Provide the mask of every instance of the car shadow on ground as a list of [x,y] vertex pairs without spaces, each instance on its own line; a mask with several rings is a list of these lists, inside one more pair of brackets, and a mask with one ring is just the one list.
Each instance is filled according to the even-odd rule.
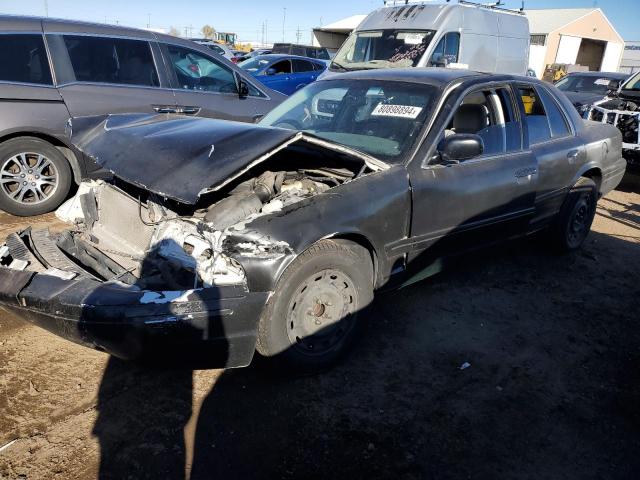
[[[184,478],[186,469],[192,479],[227,478],[630,478],[640,470],[640,413],[636,410],[640,400],[640,336],[637,325],[640,244],[592,232],[583,251],[567,256],[553,256],[533,238],[461,257],[454,268],[419,284],[378,296],[365,320],[365,332],[353,353],[332,369],[318,375],[296,376],[274,370],[269,363],[257,358],[249,368],[224,371],[198,407],[194,439],[184,440],[184,429],[192,413],[193,373],[190,369],[163,369],[135,366],[111,358],[101,385],[95,433],[101,442],[101,478]],[[627,269],[629,277],[610,284],[601,278],[614,269]],[[603,265],[597,259],[601,252],[615,252],[615,262]],[[192,448],[192,463],[184,452]]]

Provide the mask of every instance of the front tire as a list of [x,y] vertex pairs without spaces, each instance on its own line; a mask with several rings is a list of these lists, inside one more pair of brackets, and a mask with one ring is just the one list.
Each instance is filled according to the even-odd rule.
[[559,251],[563,253],[575,251],[582,246],[588,235],[595,216],[597,203],[598,191],[596,183],[592,179],[581,177],[572,188],[568,195],[556,221],[551,231],[551,240],[554,247]]
[[357,334],[358,319],[373,299],[373,271],[370,253],[360,245],[344,240],[322,240],[311,247],[294,260],[279,280],[274,294],[267,304],[259,323],[257,350],[262,356],[273,357],[295,370],[310,371],[326,368],[335,362],[348,350]]
[[50,143],[34,137],[21,137],[12,139],[0,144],[0,209],[17,216],[31,216],[47,213],[58,207],[66,198],[71,188],[72,176],[70,165],[62,153]]

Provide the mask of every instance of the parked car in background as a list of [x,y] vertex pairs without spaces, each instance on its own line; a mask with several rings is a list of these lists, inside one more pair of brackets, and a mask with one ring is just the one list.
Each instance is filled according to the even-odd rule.
[[490,73],[501,73],[525,75],[528,69],[528,56],[530,39],[528,19],[520,12],[467,2],[434,4],[422,2],[412,2],[406,5],[382,7],[369,14],[343,44],[331,62],[328,72],[339,73],[359,69],[448,66]]
[[290,95],[316,80],[321,73],[327,68],[327,64],[320,60],[316,60],[302,57],[287,55],[269,54],[254,57],[239,64],[240,68],[256,77],[265,85],[272,89],[280,92],[286,95]]
[[640,173],[640,71],[624,81],[618,90],[610,90],[609,95],[604,99],[595,103],[585,114],[586,118],[593,121],[614,125],[621,131],[623,140],[623,154],[629,163],[631,169]]
[[276,54],[283,54],[299,56],[323,60],[330,60],[330,55],[327,49],[323,47],[286,43],[274,43],[271,53]]
[[628,74],[611,72],[572,72],[553,84],[560,90],[562,90],[576,108],[580,114],[584,116],[591,106],[596,102],[603,99],[611,91],[617,91],[622,83],[630,76]]
[[240,58],[238,63],[255,57],[259,55],[266,55],[271,53],[273,52],[269,49],[255,49],[257,50],[253,50],[250,52],[246,53],[241,57]]
[[[73,341],[128,359],[154,354],[183,358],[186,353],[203,352],[212,367],[248,366],[255,351],[302,369],[324,368],[339,358],[358,335],[357,322],[363,321],[376,289],[411,284],[438,270],[452,255],[544,229],[553,245],[564,252],[579,249],[589,233],[598,198],[616,187],[625,172],[620,133],[610,125],[584,122],[567,99],[549,85],[532,78],[485,74],[447,69],[384,70],[351,73],[313,83],[290,97],[256,125],[172,116],[128,115],[74,119],[72,141],[82,151],[115,174],[120,183],[97,182],[82,184],[80,193],[57,212],[73,226],[58,236],[44,229],[12,233],[0,250],[0,304],[18,316]],[[531,114],[524,108],[523,96],[531,103]]]
[[60,205],[68,195],[73,183],[98,173],[98,167],[78,153],[69,142],[67,123],[68,117],[125,112],[170,113],[254,122],[283,100],[284,96],[262,85],[251,76],[205,47],[187,40],[142,30],[96,24],[29,17],[0,16],[0,208],[12,214],[26,216],[48,212]]
[[189,39],[199,45],[203,46],[231,61],[235,58],[235,55],[231,48],[224,44],[219,43],[209,39]]

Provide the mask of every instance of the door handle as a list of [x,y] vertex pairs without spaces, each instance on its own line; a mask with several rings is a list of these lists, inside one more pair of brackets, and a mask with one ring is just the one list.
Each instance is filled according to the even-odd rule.
[[538,171],[537,168],[533,167],[525,167],[527,168],[523,168],[516,171],[515,174],[516,179],[525,179],[530,180],[532,176],[537,175]]
[[579,155],[579,150],[575,149],[577,150],[572,150],[568,152],[567,157],[568,160],[570,164],[574,164],[577,159]]
[[187,115],[195,115],[199,113],[201,109],[200,107],[194,106],[178,106],[176,110],[176,113]]
[[153,105],[152,107],[155,112],[160,113],[176,113],[177,110],[175,106],[167,105]]

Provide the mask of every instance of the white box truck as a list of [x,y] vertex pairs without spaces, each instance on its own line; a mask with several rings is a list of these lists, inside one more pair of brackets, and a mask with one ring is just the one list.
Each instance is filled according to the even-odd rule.
[[338,51],[329,67],[329,71],[335,73],[363,69],[444,66],[452,68],[466,68],[474,71],[526,75],[528,68],[530,37],[528,20],[522,12],[459,0],[458,2],[411,2],[402,0],[402,4],[396,7],[395,2],[385,2],[385,6],[370,13],[352,33]]

